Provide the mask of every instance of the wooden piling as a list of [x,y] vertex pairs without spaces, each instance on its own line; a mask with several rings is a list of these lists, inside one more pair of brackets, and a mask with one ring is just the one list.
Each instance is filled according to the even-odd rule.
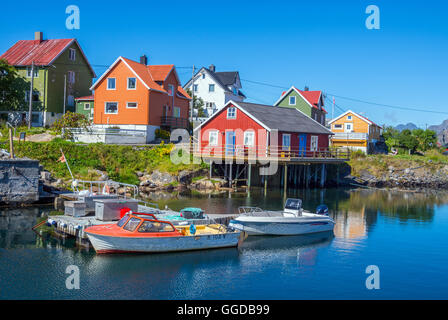
[[288,167],[286,163],[284,166],[284,185],[283,183],[284,194],[288,193],[287,192],[288,178]]
[[13,136],[13,129],[11,128],[9,128],[9,134],[10,150],[10,158],[13,159],[14,157],[14,153]]

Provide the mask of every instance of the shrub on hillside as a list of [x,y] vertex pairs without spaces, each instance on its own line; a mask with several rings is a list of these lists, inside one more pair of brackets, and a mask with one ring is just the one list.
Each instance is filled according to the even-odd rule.
[[86,116],[82,114],[78,113],[73,113],[69,111],[55,122],[52,127],[53,131],[57,133],[57,134],[61,134],[63,139],[72,139],[72,135],[70,131],[64,129],[72,128],[76,128],[87,129],[90,123]]

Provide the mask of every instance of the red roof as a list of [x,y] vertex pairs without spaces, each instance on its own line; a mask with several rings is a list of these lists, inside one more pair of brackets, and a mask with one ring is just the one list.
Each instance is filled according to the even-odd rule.
[[94,99],[94,95],[89,95],[91,96],[87,96],[75,98],[75,100],[80,100],[93,101]]
[[17,66],[27,66],[32,64],[45,66],[50,64],[59,54],[76,39],[51,39],[42,41],[34,40],[20,40],[3,54],[0,59],[5,59],[10,65]]
[[[318,108],[319,101],[322,94],[322,91],[303,91],[296,88],[294,88],[298,91],[299,91],[302,95],[313,107]],[[322,110],[326,113],[328,112],[322,106]]]

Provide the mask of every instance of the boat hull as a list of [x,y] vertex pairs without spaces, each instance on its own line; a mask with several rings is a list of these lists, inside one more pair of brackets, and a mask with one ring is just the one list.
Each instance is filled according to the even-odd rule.
[[150,253],[171,252],[197,250],[230,247],[236,247],[240,238],[240,232],[233,232],[231,233],[207,235],[162,237],[120,237],[103,235],[87,233],[89,240],[97,253],[116,253],[133,252]]
[[230,221],[229,226],[235,229],[246,232],[249,235],[298,235],[332,231],[334,227],[334,222],[331,218],[325,219],[313,219],[291,218],[284,218],[280,217],[276,218],[268,217],[239,217]]

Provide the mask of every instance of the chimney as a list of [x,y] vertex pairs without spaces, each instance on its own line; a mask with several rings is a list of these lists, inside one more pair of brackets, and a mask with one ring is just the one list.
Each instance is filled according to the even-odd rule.
[[146,55],[142,55],[140,58],[140,63],[146,65],[148,64],[148,59]]
[[39,41],[40,44],[43,40],[43,32],[38,31],[36,32],[35,33],[35,41]]
[[309,87],[307,86],[305,86],[304,91],[309,91]]
[[209,66],[209,70],[212,72],[215,72],[215,67],[213,64]]

